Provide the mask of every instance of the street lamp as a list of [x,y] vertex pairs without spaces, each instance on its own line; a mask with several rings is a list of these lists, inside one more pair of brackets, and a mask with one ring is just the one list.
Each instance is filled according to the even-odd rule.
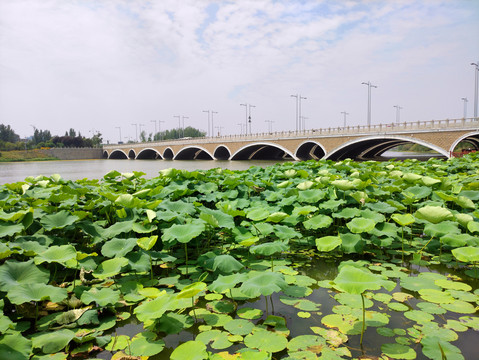
[[363,82],[361,83],[368,86],[368,109],[367,118],[367,122],[368,128],[371,124],[371,88],[377,88],[377,86],[373,85],[369,80],[366,84],[366,82]]
[[158,127],[159,135],[159,139],[161,142],[162,138],[161,127],[161,123],[163,123],[166,121],[158,120],[158,125],[159,129]]
[[182,116],[182,137],[184,137],[184,130],[185,128],[184,123],[184,119],[188,119],[190,118],[186,116]]
[[142,131],[142,127],[146,126],[144,125],[146,124],[139,124],[140,132],[140,136],[141,138]]
[[266,123],[268,123],[268,131],[271,135],[272,131],[272,124],[275,122],[271,120],[265,120]]
[[236,124],[240,126],[240,135],[244,134],[243,133],[243,125],[245,124],[240,123]]
[[218,112],[211,110],[211,124],[212,130],[214,125],[214,121],[213,117],[214,119],[214,114],[218,114]]
[[121,127],[114,127],[117,128],[119,131],[119,143],[123,142],[120,140],[122,139],[121,132]]
[[344,111],[340,113],[344,115],[344,118],[343,127],[346,127],[346,116],[350,114],[345,111]]
[[[292,97],[296,98],[296,133],[299,129],[300,132],[302,129],[301,130],[302,125],[301,108],[301,100],[304,99],[308,99],[305,97],[303,97],[299,94],[295,94],[297,95],[289,95]],[[303,130],[304,130],[304,124],[303,126]]]
[[132,124],[130,125],[135,126],[136,130],[136,142],[138,142],[138,124],[134,123],[136,124]]
[[180,138],[181,122],[181,116],[179,115],[175,116],[172,117],[177,118],[178,118],[178,138]]
[[400,122],[400,110],[404,108],[398,105],[395,105],[392,107],[396,108],[396,124],[399,124]]
[[218,136],[221,136],[221,130],[225,127],[220,126],[216,126],[215,129],[218,129]]
[[150,122],[154,122],[155,126],[155,132],[153,138],[154,140],[154,138],[157,133],[157,124],[156,120],[150,120]]
[[247,135],[248,131],[248,122],[249,124],[249,131],[251,136],[251,107],[255,107],[257,106],[253,105],[245,103],[246,104],[240,104],[240,106],[245,106],[245,111],[246,109],[245,115],[246,113],[245,130],[245,135]]
[[467,105],[468,99],[465,97],[461,98],[462,101],[463,99],[464,105],[464,109],[463,118],[466,119],[467,117]]
[[201,112],[204,112],[208,114],[208,131],[207,131],[209,136],[211,136],[210,127],[210,110],[204,110]]
[[474,116],[475,120],[477,120],[478,114],[478,88],[479,78],[478,80],[479,74],[479,61],[475,63],[472,63],[470,64],[475,66],[475,80],[474,99]]

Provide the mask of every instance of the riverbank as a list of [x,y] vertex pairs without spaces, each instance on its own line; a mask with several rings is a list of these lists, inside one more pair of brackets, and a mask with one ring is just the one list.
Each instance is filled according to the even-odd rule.
[[58,158],[45,153],[42,149],[34,149],[32,150],[22,150],[0,151],[0,162],[14,162],[35,161],[43,161],[58,160]]

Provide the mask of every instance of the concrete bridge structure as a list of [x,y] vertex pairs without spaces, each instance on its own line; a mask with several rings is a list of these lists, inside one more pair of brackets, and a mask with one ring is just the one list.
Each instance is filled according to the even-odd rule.
[[473,118],[410,122],[337,128],[315,129],[298,132],[294,131],[255,134],[249,135],[233,135],[213,137],[181,139],[151,142],[103,145],[103,158],[116,159],[164,159],[187,160],[197,159],[222,160],[246,160],[250,159],[265,160],[285,159],[298,160],[321,159],[341,160],[346,158],[359,159],[369,159],[374,158],[399,145],[411,143],[425,146],[448,158],[453,156],[453,152],[458,143],[464,141],[469,143],[471,149],[479,150],[479,118]]

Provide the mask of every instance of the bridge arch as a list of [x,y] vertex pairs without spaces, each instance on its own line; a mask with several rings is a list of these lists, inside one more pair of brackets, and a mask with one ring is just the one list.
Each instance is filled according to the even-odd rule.
[[108,158],[111,159],[128,159],[128,156],[123,150],[119,149],[114,149],[110,154]]
[[280,145],[273,143],[265,143],[262,142],[258,143],[253,143],[242,147],[231,156],[231,160],[249,160],[253,159],[264,160],[273,160],[292,159],[296,160],[296,156],[286,148]]
[[106,150],[105,149],[102,153],[102,158],[104,159],[108,159],[109,157],[108,151]]
[[367,159],[373,158],[382,154],[386,151],[399,145],[410,143],[418,144],[429,148],[448,158],[450,157],[449,152],[438,146],[433,144],[413,137],[399,136],[370,136],[353,140],[345,143],[331,151],[325,158],[336,161],[348,158],[357,159]]
[[145,148],[140,151],[136,157],[136,159],[163,159],[161,155],[157,150],[150,148]]
[[468,142],[475,150],[479,150],[479,131],[477,131],[466,134],[459,138],[451,145],[450,152],[451,153],[455,150],[456,146],[461,142]]
[[231,157],[231,153],[229,149],[224,145],[221,145],[217,146],[213,154],[215,159],[222,160],[227,160]]
[[304,160],[308,160],[313,159],[317,160],[322,158],[326,155],[326,151],[324,147],[319,143],[315,141],[308,140],[299,145],[296,151],[295,155],[297,159]]
[[131,159],[135,159],[136,157],[136,153],[134,149],[130,149],[128,153],[128,158]]
[[163,154],[163,158],[165,159],[172,160],[174,158],[174,154],[172,149],[169,147],[168,147],[164,150]]
[[210,153],[209,151],[202,147],[198,146],[188,146],[184,148],[183,148],[178,152],[174,158],[174,160],[213,160],[214,158]]

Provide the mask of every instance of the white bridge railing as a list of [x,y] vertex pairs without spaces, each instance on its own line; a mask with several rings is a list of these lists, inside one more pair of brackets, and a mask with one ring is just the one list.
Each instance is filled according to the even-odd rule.
[[[459,119],[452,119],[409,122],[381,124],[366,126],[362,125],[331,128],[312,129],[301,131],[285,131],[266,133],[257,133],[249,135],[227,135],[197,138],[191,138],[173,139],[143,143],[151,146],[158,145],[176,144],[180,145],[185,144],[197,144],[215,142],[244,141],[262,139],[274,139],[285,138],[335,136],[379,134],[409,132],[438,131],[470,129],[479,131],[479,118],[463,118]],[[137,143],[130,143],[126,144],[117,144],[103,145],[107,148],[130,148]]]

